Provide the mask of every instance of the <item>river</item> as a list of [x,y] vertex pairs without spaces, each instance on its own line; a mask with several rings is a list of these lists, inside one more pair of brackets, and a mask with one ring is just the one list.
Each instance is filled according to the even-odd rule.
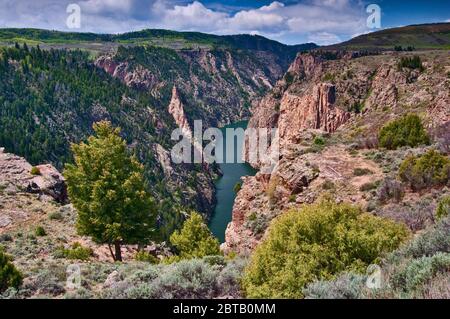
[[[228,224],[232,218],[232,210],[236,194],[234,190],[235,185],[240,182],[240,178],[243,176],[250,176],[256,174],[256,170],[246,163],[223,163],[219,165],[223,175],[215,183],[217,204],[209,224],[209,227],[213,234],[218,238],[221,243],[225,241],[225,231]],[[226,128],[246,128],[248,123],[247,121],[242,121],[225,126],[221,130],[223,134],[223,145],[226,145],[226,139],[225,132]],[[237,148],[238,146],[235,140],[235,154],[242,154],[242,150]]]

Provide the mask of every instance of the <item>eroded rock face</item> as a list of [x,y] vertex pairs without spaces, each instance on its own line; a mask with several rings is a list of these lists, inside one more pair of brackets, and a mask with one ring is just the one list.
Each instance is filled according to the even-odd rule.
[[[270,174],[261,174],[262,170],[256,176],[245,178],[234,205],[232,222],[227,226],[226,241],[221,247],[226,251],[233,251],[243,254],[249,253],[264,237],[271,220],[291,208],[298,208],[305,204],[314,203],[324,191],[331,191],[337,200],[349,202],[364,206],[370,196],[360,188],[371,187],[386,174],[373,162],[362,156],[351,156],[351,141],[359,147],[373,147],[357,143],[363,139],[376,140],[380,128],[387,122],[409,112],[416,112],[422,116],[424,124],[431,132],[436,131],[436,141],[441,141],[444,148],[448,139],[445,130],[450,120],[450,92],[446,65],[450,62],[449,57],[442,52],[430,54],[421,53],[424,69],[423,73],[417,70],[397,67],[403,54],[390,53],[368,56],[364,53],[352,52],[341,53],[335,52],[324,54],[317,52],[308,54],[299,54],[282,80],[262,99],[253,103],[252,116],[249,122],[249,128],[278,128],[279,135],[280,159]],[[326,137],[337,136],[333,141],[337,144],[317,148],[314,142],[316,136]],[[369,169],[372,173],[366,176],[355,176],[352,171],[357,167]],[[255,168],[262,169],[261,163],[252,164]],[[271,153],[275,146],[271,145],[266,153]],[[247,144],[246,154],[248,159],[249,148]]]
[[175,85],[172,90],[172,95],[170,103],[168,107],[168,111],[173,117],[178,127],[182,130],[186,137],[187,136],[192,137],[192,132],[188,122],[188,120],[185,114],[183,105],[181,100],[177,89]]
[[151,89],[158,84],[158,80],[156,76],[152,74],[146,69],[139,65],[132,70],[129,67],[129,62],[123,62],[117,63],[112,57],[108,56],[101,56],[95,61],[95,65],[100,68],[104,70],[112,76],[119,79],[124,82],[128,86],[133,87],[141,89]]
[[32,166],[23,158],[9,153],[5,153],[3,148],[0,148],[0,168],[1,182],[8,185],[7,187],[17,188],[31,193],[35,193],[50,196],[56,201],[61,203],[65,203],[68,201],[66,184],[63,176],[50,164],[41,165],[35,166],[39,172],[39,175],[31,175]]
[[327,83],[321,83],[314,86],[310,93],[300,96],[285,93],[281,101],[280,116],[278,122],[278,126],[280,137],[282,144],[287,144],[298,138],[299,133],[307,129],[319,129],[329,133],[334,132],[350,118],[350,113],[337,108],[334,104],[336,100],[336,91],[334,85]]

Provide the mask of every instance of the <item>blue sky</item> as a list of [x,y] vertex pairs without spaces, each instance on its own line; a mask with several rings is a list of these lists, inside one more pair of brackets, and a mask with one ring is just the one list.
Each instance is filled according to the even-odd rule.
[[[0,27],[30,27],[70,31],[106,33],[119,33],[147,28],[162,28],[183,31],[197,31],[218,34],[237,34],[242,33],[259,34],[289,44],[315,42],[319,44],[329,44],[344,41],[354,36],[376,30],[367,26],[367,19],[369,15],[366,11],[367,4],[377,4],[381,9],[381,27],[384,28],[423,23],[450,21],[450,1],[436,0],[421,1],[417,0],[402,1],[382,0],[254,0],[239,1],[235,0],[80,0],[0,0]],[[81,10],[81,23],[79,29],[68,29],[66,21],[70,13],[66,12],[67,6],[72,3],[78,4]]]

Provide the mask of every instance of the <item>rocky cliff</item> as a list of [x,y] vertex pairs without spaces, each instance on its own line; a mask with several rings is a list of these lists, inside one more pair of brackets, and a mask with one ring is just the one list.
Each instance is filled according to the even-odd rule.
[[67,202],[67,190],[63,176],[50,164],[31,166],[24,158],[8,153],[4,153],[4,148],[0,148],[0,172],[1,176],[0,183],[0,233],[29,219],[33,219],[36,214],[33,210],[36,206],[49,207],[56,203],[63,204]]
[[[255,177],[246,177],[234,204],[232,221],[226,230],[226,242],[222,247],[226,252],[231,250],[245,254],[252,250],[264,236],[271,220],[288,209],[313,202],[325,193],[330,193],[339,201],[348,201],[366,207],[373,206],[374,191],[382,180],[392,175],[407,152],[387,153],[380,156],[387,161],[371,157],[379,128],[388,121],[408,112],[419,113],[431,133],[436,128],[442,134],[442,127],[448,127],[450,120],[450,81],[448,77],[450,58],[442,51],[418,53],[423,61],[424,71],[399,67],[399,60],[407,54],[387,53],[376,55],[365,52],[318,51],[306,54],[299,54],[285,75],[265,97],[253,104],[249,128],[278,128],[280,158],[270,175],[259,172]],[[371,173],[364,176],[356,176],[353,171],[358,168]],[[376,208],[377,214],[386,214],[386,210],[381,206]],[[412,205],[419,199],[411,197]],[[406,220],[412,216],[397,217]]]

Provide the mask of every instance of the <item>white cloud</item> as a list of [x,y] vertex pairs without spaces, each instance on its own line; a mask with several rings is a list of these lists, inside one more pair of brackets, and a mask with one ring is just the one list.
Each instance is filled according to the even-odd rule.
[[335,34],[330,33],[326,32],[319,32],[317,33],[313,33],[308,35],[308,38],[309,42],[313,42],[319,45],[328,45],[335,44],[341,42],[342,42],[341,38]]
[[[227,34],[248,33],[257,34],[292,43],[299,43],[311,39],[317,39],[323,42],[332,41],[331,35],[344,39],[354,34],[366,32],[366,14],[360,0],[304,0],[297,3],[286,4],[276,1],[261,7],[249,9],[239,8],[238,12],[207,6],[199,0],[86,0],[78,2],[82,8],[81,31],[117,33],[148,28],[163,28],[184,31],[196,31],[220,34]],[[67,30],[65,23],[67,17],[66,6],[74,0],[36,0],[32,2],[25,0],[0,0],[0,27],[34,27],[52,29]]]

